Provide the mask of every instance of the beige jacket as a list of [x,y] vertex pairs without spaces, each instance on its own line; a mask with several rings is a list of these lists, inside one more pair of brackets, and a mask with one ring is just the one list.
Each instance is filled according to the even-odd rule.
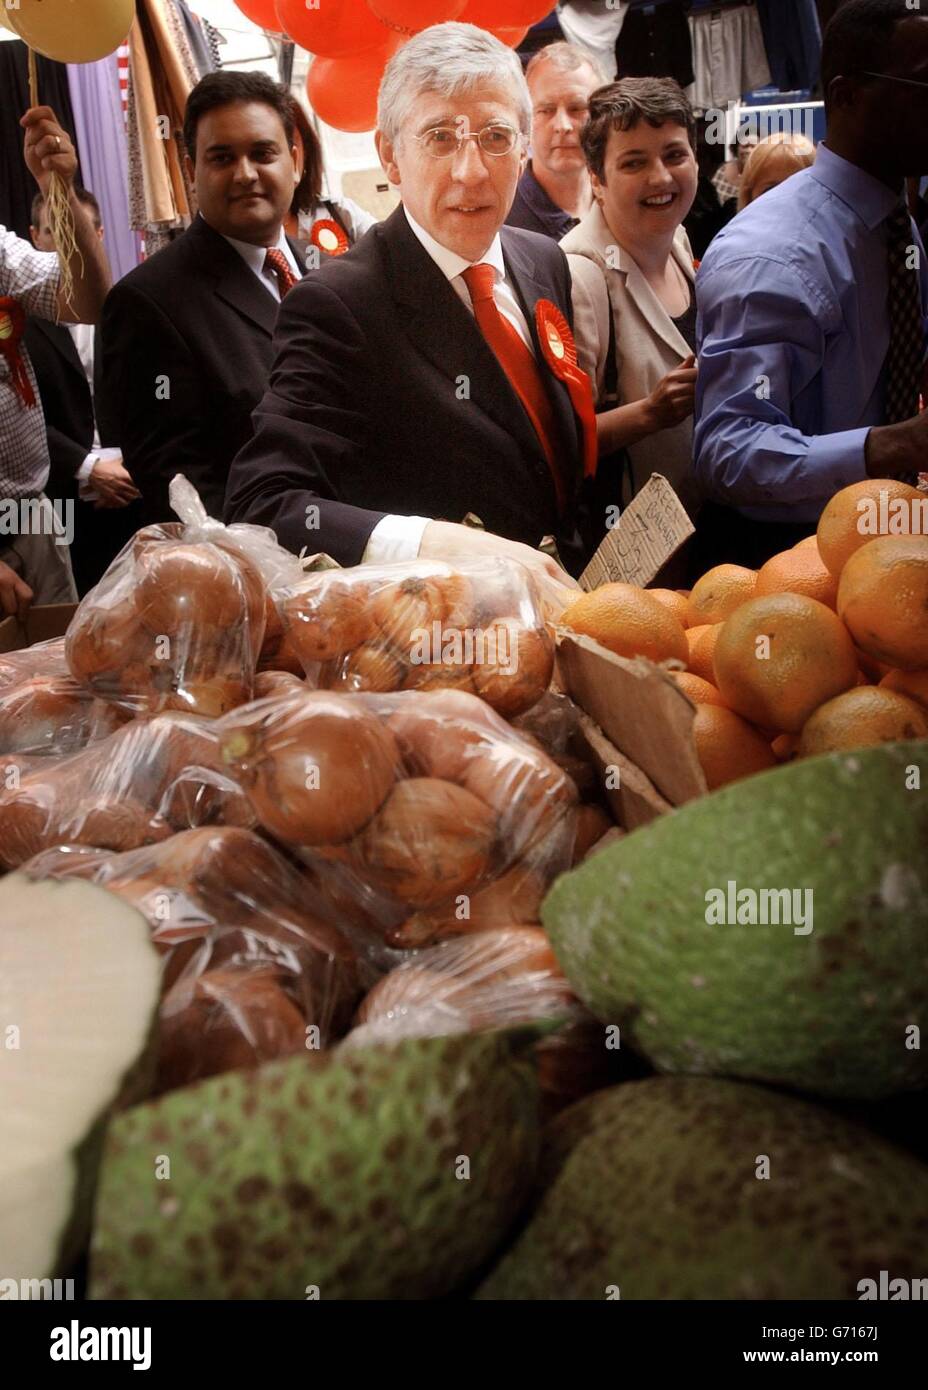
[[[665,374],[678,367],[691,351],[631,256],[616,243],[596,202],[588,213],[560,242],[570,264],[575,337],[580,365],[592,377],[598,401],[602,399],[609,342],[609,310],[614,320],[619,405],[646,398]],[[693,510],[696,493],[692,467],[693,418],[645,438],[628,448],[636,493],[655,471],[667,477],[688,509]],[[695,277],[691,247],[683,227],[678,228],[672,253],[692,286]]]

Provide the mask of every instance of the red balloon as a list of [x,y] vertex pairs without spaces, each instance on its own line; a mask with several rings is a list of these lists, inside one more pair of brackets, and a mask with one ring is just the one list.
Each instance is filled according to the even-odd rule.
[[385,46],[348,57],[334,58],[316,57],[310,67],[307,83],[308,98],[314,111],[327,124],[343,131],[364,132],[375,128],[379,85],[388,59],[406,41],[398,34],[391,37]]
[[487,30],[509,47],[515,49],[522,41],[528,32],[528,27],[504,28],[493,27]]
[[264,29],[280,34],[281,28],[276,12],[275,0],[235,0],[236,5],[247,18]]
[[530,27],[548,15],[555,7],[551,0],[469,0],[460,16],[461,22],[468,22],[495,32],[502,28]]
[[467,0],[368,0],[368,4],[375,15],[384,22],[403,30],[416,32],[435,24],[456,19],[464,10]]
[[306,0],[275,0],[279,25],[291,39],[315,55],[335,58],[362,52],[386,44],[390,32],[376,18],[364,0],[320,0],[318,9],[307,9]]

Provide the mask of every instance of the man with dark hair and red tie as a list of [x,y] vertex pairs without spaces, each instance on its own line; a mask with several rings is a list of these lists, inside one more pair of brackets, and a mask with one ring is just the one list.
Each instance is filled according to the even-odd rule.
[[[596,426],[572,367],[570,276],[565,256],[550,238],[504,225],[525,160],[532,105],[517,56],[487,32],[465,23],[433,25],[413,38],[390,59],[381,84],[376,139],[381,161],[403,204],[347,253],[324,264],[297,287],[281,310],[271,384],[254,417],[255,433],[231,468],[225,518],[270,525],[287,548],[326,551],[343,564],[462,554],[509,554],[549,577],[568,577],[538,546],[546,535],[555,535],[563,561],[576,571],[584,560],[575,525],[578,495]],[[483,529],[463,524],[469,514],[480,519]]]
[[910,477],[928,467],[928,412],[919,413],[919,391],[928,391],[925,369],[928,325],[928,259],[905,202],[905,179],[928,171],[928,4],[919,11],[904,0],[846,0],[826,29],[821,60],[828,129],[813,164],[748,207],[717,236],[702,261],[696,285],[699,314],[699,371],[696,402],[695,459],[697,476],[709,499],[699,515],[692,559],[695,572],[724,561],[754,567],[814,531],[822,509],[835,491],[867,477]]
[[142,495],[144,522],[172,519],[167,490],[172,476],[181,472],[196,486],[210,515],[221,515],[230,462],[251,433],[251,413],[262,397],[271,365],[273,334],[281,299],[304,274],[303,252],[282,230],[298,179],[291,98],[285,89],[261,73],[222,71],[203,77],[187,98],[184,131],[189,175],[194,184],[199,211],[191,226],[177,240],[127,275],[109,294],[102,319],[104,407],[129,472]]

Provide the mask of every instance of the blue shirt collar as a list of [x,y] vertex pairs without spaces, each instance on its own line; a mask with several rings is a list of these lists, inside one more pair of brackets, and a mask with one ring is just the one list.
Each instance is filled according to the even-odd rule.
[[872,231],[890,216],[902,200],[902,193],[896,195],[881,181],[820,143],[817,147],[815,161],[809,171],[810,175],[849,206]]

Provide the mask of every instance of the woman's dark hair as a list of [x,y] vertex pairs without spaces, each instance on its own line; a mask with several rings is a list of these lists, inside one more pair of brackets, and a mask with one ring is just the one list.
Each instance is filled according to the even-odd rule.
[[579,136],[589,170],[605,182],[605,158],[609,135],[612,130],[629,131],[643,121],[656,128],[668,122],[686,128],[690,145],[695,147],[695,119],[691,105],[678,83],[671,78],[626,78],[596,89],[589,98],[589,116]]
[[905,0],[846,0],[829,22],[824,33],[821,64],[821,79],[826,105],[829,101],[829,85],[837,76],[855,77],[863,71],[880,72],[888,59],[888,52],[895,25],[902,20],[918,16],[919,11],[910,7]]
[[321,197],[323,169],[323,161],[321,145],[317,135],[301,105],[295,98],[291,98],[294,126],[304,151],[304,168],[302,176],[295,190],[290,212],[296,217],[301,212],[311,212],[317,205]]
[[197,130],[201,118],[211,111],[223,106],[235,103],[262,103],[272,108],[279,116],[284,128],[289,148],[293,143],[294,127],[293,100],[286,87],[273,81],[268,75],[258,72],[243,72],[232,70],[222,70],[205,75],[192,89],[187,100],[183,130],[184,143],[191,160],[195,161]]

